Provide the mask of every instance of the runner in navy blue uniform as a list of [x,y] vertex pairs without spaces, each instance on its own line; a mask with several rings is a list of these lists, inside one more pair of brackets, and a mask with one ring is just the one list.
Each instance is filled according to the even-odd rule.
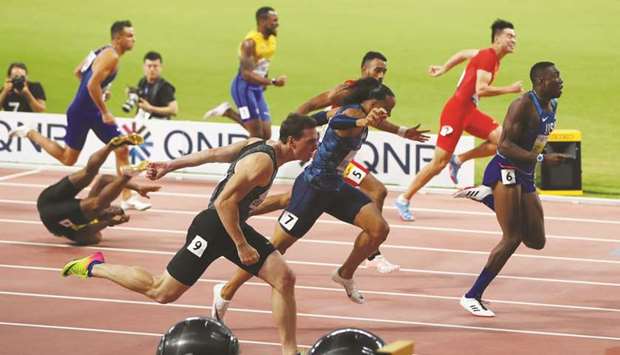
[[[325,212],[343,221],[360,227],[364,232],[357,237],[353,250],[343,265],[333,273],[332,279],[344,287],[350,299],[357,303],[364,303],[364,298],[356,288],[352,277],[359,264],[375,251],[386,238],[389,231],[389,227],[377,206],[363,193],[345,182],[337,167],[351,151],[358,149],[366,138],[369,126],[377,126],[388,117],[395,103],[393,93],[378,81],[371,78],[375,85],[359,85],[351,96],[351,101],[345,101],[343,106],[330,112],[330,118],[328,128],[310,165],[296,178],[288,207],[282,212],[272,240],[273,245],[282,253],[307,233],[319,217]],[[222,319],[234,294],[242,284],[251,278],[250,273],[240,270],[227,284],[214,288],[214,302],[212,316]],[[222,293],[230,295],[229,299],[222,298]],[[361,102],[361,104],[352,104],[352,102]]]
[[[88,133],[91,129],[103,143],[107,143],[113,138],[121,134],[115,122],[115,118],[105,105],[104,98],[107,88],[116,77],[120,58],[123,54],[133,48],[135,41],[134,31],[130,21],[116,21],[111,28],[112,43],[90,52],[74,71],[80,82],[76,95],[67,110],[67,123],[64,147],[53,140],[42,135],[35,129],[29,125],[21,126],[13,130],[9,135],[28,138],[40,146],[48,153],[64,165],[71,166],[75,164],[84,146]],[[115,150],[117,166],[119,168],[128,164],[128,152],[127,147],[121,147]],[[139,201],[131,199],[134,204],[141,206],[135,209],[147,209],[150,205],[140,205]],[[123,194],[123,199],[128,200],[131,194],[126,190]],[[130,202],[129,206],[133,206]]]
[[[533,89],[520,97],[511,104],[505,118],[496,156],[490,161],[484,173],[483,188],[472,188],[461,191],[456,197],[473,197],[477,200],[484,200],[488,206],[494,209],[503,234],[502,239],[492,251],[484,268],[472,287],[462,298],[460,305],[475,316],[493,317],[494,313],[483,304],[481,300],[483,293],[521,243],[529,248],[540,250],[545,244],[544,220],[542,206],[534,184],[534,170],[537,162],[547,161],[552,164],[557,164],[570,156],[556,153],[542,154],[546,142],[556,123],[557,98],[562,94],[563,82],[555,65],[550,62],[539,62],[532,67],[530,73]],[[480,194],[472,194],[475,189]]]
[[211,197],[208,208],[197,215],[188,229],[185,243],[169,263],[162,275],[154,276],[142,268],[119,265],[105,264],[103,254],[99,253],[70,262],[63,269],[63,276],[70,275],[105,278],[133,291],[140,293],[161,303],[173,302],[195,284],[210,264],[220,257],[224,257],[252,275],[258,276],[273,287],[272,298],[273,314],[278,327],[282,346],[282,354],[287,355],[297,354],[296,341],[296,307],[294,295],[295,276],[280,254],[276,252],[273,245],[246,222],[252,210],[261,203],[266,196],[281,165],[292,160],[309,159],[316,148],[318,137],[314,119],[292,113],[280,126],[280,140],[276,142],[252,138],[229,146],[197,152],[168,162],[152,163],[149,167],[148,177],[158,180],[170,171],[213,162],[231,162],[226,178],[219,183]]

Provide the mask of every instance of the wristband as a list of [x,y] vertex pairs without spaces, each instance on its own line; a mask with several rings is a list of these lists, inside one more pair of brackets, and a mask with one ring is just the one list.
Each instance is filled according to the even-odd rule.
[[405,136],[407,129],[408,128],[403,127],[399,127],[397,134],[398,136],[405,137]]
[[543,162],[544,159],[544,155],[542,154],[538,154],[536,158],[537,161],[539,162]]

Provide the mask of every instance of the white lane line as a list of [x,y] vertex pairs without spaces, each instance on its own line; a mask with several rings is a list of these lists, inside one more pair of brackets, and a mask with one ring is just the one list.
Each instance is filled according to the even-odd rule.
[[[397,245],[389,244],[382,244],[381,249],[395,249],[446,253],[469,254],[480,255],[488,255],[489,251],[464,250],[460,249],[435,248]],[[620,260],[581,258],[554,256],[515,253],[511,257],[561,261],[584,262],[610,264],[620,264]],[[116,226],[106,231],[106,233],[117,231],[123,231],[144,232],[165,234],[186,235],[186,230],[175,230],[152,228],[129,227]],[[347,242],[326,240],[302,239],[298,242],[305,243],[352,246],[354,242]],[[0,223],[36,224],[40,226],[41,222],[30,220],[0,219]]]
[[[411,209],[415,212],[428,212],[454,215],[452,214],[472,215],[483,216],[495,218],[495,214],[490,212],[479,212],[463,210],[447,209],[419,208],[415,207]],[[620,219],[616,220],[601,219],[581,218],[554,216],[545,216],[546,220],[566,221],[583,223],[606,224],[615,224],[620,225]],[[204,199],[208,200],[211,196],[211,194],[204,194],[188,193],[172,192],[158,191],[150,194],[154,196],[184,197]],[[40,184],[0,182],[0,186],[7,186],[33,188],[44,188],[49,185]],[[391,201],[384,205],[384,210],[396,210],[396,208],[391,205]]]
[[25,176],[37,174],[41,172],[43,170],[39,169],[34,169],[36,170],[31,170],[19,173],[12,174],[3,176],[0,176],[0,181],[5,181],[16,178]]
[[[377,318],[345,316],[343,315],[333,315],[310,313],[297,313],[298,317],[327,319],[339,321],[345,320],[352,321],[374,323],[406,325],[411,326],[415,325],[422,326],[444,328],[473,330],[493,332],[497,332],[564,337],[599,340],[603,340],[620,341],[620,337],[616,337],[596,335],[559,332],[541,331],[522,329],[504,328],[473,326],[457,324],[413,321]],[[106,298],[83,297],[63,295],[19,292],[7,291],[0,291],[0,295],[26,297],[56,299],[93,302],[141,305],[164,307],[210,310],[210,306],[177,303],[161,304],[153,302]],[[263,310],[240,308],[230,308],[227,310],[236,312],[260,314],[271,314],[270,310]]]
[[[420,230],[436,232],[444,232],[465,233],[477,238],[489,235],[496,236],[500,236],[503,234],[499,231],[453,228],[424,226],[409,224],[389,224],[390,228],[414,230]],[[545,238],[549,239],[596,242],[609,243],[620,243],[620,239],[602,238],[578,236],[569,236],[548,234]],[[151,209],[141,212],[142,213],[157,213],[168,214],[189,215],[193,216],[197,215],[200,211],[165,209]],[[36,205],[36,201],[30,201],[6,199],[0,199],[0,203],[27,205]],[[351,226],[343,221],[331,220],[320,218],[316,223]],[[257,220],[261,220],[276,221],[278,217],[264,216],[253,216],[252,219]],[[417,234],[416,237],[424,237]],[[131,227],[122,227],[126,229]],[[148,231],[146,229],[142,231]]]
[[[5,326],[19,327],[38,328],[60,330],[65,330],[87,332],[115,334],[126,335],[147,336],[160,338],[163,334],[158,333],[142,332],[119,330],[96,328],[74,327],[43,324],[24,323],[8,322],[0,321],[0,325]],[[239,340],[240,343],[252,344],[256,345],[281,346],[279,343],[268,342],[249,340]],[[297,345],[300,347],[308,348],[311,346],[303,345]]]
[[[486,299],[484,300],[494,303],[538,307],[556,308],[563,309],[589,311],[612,312],[620,313],[620,309],[612,308],[585,306],[547,303],[516,301],[493,299]],[[445,296],[415,293],[399,292],[361,290],[363,293],[381,296],[413,298],[423,298],[427,299],[456,301],[460,300],[461,296]],[[57,268],[23,265],[14,265],[0,264],[0,268],[39,271],[60,272],[62,268]],[[309,286],[296,284],[296,289],[330,292],[342,294],[342,288],[337,288],[313,286]],[[212,279],[200,278],[197,282],[206,283],[220,283],[228,281],[221,279]],[[256,287],[270,287],[268,284],[248,281],[244,285]]]
[[[573,280],[549,278],[542,278],[505,275],[500,274],[495,278],[525,281],[544,282],[573,284],[595,286],[599,286],[620,287],[620,283],[614,283],[580,280]],[[100,250],[112,252],[173,256],[177,252],[169,251],[162,251],[124,248],[120,248],[97,246],[85,246],[79,248],[83,249]],[[478,277],[476,273],[457,272],[410,268],[401,268],[400,272],[427,274],[447,276]],[[44,247],[65,248],[74,249],[74,246],[67,244],[46,243],[34,242],[12,241],[0,240],[0,244],[18,245]],[[313,266],[322,267],[335,268],[341,266],[340,264],[293,260],[288,259],[287,263],[295,265]],[[364,265],[359,268],[365,269]]]

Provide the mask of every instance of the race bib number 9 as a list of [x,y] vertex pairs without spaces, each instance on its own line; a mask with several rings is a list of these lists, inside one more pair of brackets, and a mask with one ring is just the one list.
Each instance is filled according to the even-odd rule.
[[201,237],[197,235],[194,238],[186,248],[188,250],[195,255],[200,258],[203,254],[207,247],[207,241]]
[[345,169],[343,174],[344,180],[348,183],[353,186],[359,186],[368,173],[369,172],[367,168],[361,164],[356,162],[352,160]]
[[516,182],[516,178],[515,169],[501,169],[501,172],[502,184],[507,185],[514,185]]

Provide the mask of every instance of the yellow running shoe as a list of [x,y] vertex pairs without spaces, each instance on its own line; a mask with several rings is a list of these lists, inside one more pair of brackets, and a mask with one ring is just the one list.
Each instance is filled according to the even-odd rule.
[[146,160],[144,160],[140,162],[140,163],[132,165],[126,165],[121,167],[120,170],[123,175],[132,177],[138,175],[142,172],[147,170],[150,163],[150,161]]
[[80,259],[76,259],[69,262],[62,268],[61,274],[64,278],[70,275],[74,275],[82,278],[86,278],[91,277],[92,267],[97,264],[105,263],[104,256],[101,252],[97,252],[91,255]]
[[144,143],[144,138],[137,133],[134,132],[127,135],[122,135],[112,138],[109,143],[112,147],[117,148],[126,145],[139,145]]

